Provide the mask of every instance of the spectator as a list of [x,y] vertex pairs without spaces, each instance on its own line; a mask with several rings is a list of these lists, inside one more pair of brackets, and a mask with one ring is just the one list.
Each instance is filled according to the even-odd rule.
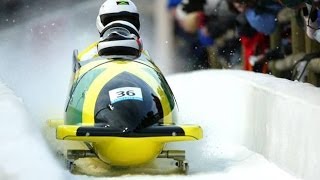
[[287,56],[291,54],[292,54],[291,34],[291,28],[290,23],[284,23],[280,25],[280,37],[281,39],[280,46],[273,49],[268,50],[265,54],[259,55],[260,56],[251,57],[250,62],[250,64],[254,65],[254,64],[258,62],[263,63],[276,60],[283,59]]
[[306,33],[308,37],[320,43],[320,29],[319,31],[320,23],[320,15],[319,11],[320,5],[320,1],[318,0],[277,0],[281,3],[286,6],[294,9],[298,9],[301,8],[303,13],[305,24]]
[[307,4],[306,5],[306,6],[302,8],[303,15],[306,28],[306,33],[308,37],[320,43],[320,29],[319,31],[320,23],[320,13],[314,6]]
[[267,73],[267,64],[263,63],[260,63],[250,64],[250,58],[251,58],[262,55],[266,52],[269,46],[269,38],[265,35],[264,34],[259,32],[251,26],[247,19],[247,17],[245,13],[249,7],[254,7],[255,3],[254,1],[234,0],[228,0],[229,9],[238,14],[237,19],[237,25],[238,33],[240,37],[241,43],[244,50],[244,55],[243,68],[244,70]]
[[[223,35],[227,33],[228,30],[233,28],[234,20],[234,15],[229,10],[227,4],[225,0],[214,1],[198,0],[191,0],[187,1],[182,1],[178,8],[177,18],[180,23],[181,27],[187,32],[191,33],[196,34],[201,47],[208,48],[212,51],[212,47],[214,44],[214,39],[218,38],[224,41]],[[233,58],[230,54],[235,54],[240,51],[233,48],[239,48],[239,41],[235,41],[232,38],[231,41],[238,43],[234,46],[230,46],[230,43],[226,42],[223,46],[225,46],[226,50],[220,50],[225,47],[216,47],[219,49],[217,53],[222,56],[228,61]],[[216,68],[221,68],[221,66],[217,65]],[[218,62],[213,64],[219,64]],[[228,42],[230,39],[228,37]],[[234,64],[233,62],[229,64]]]
[[276,28],[277,22],[277,16],[278,12],[282,9],[282,6],[277,3],[268,1],[243,0],[228,0],[229,4],[229,6],[233,11],[237,12],[237,11],[245,14],[246,18],[251,26],[252,27],[256,29],[257,31],[265,34],[268,35],[272,34]]
[[168,0],[167,6],[174,18],[175,47],[176,51],[180,55],[183,60],[183,71],[187,70],[194,70],[206,68],[209,68],[208,60],[208,56],[205,47],[208,44],[212,44],[213,40],[207,37],[205,31],[200,31],[199,28],[204,24],[203,5],[206,1],[192,1],[192,3],[195,3],[196,7],[190,6],[187,2],[183,2],[179,3],[175,0]]

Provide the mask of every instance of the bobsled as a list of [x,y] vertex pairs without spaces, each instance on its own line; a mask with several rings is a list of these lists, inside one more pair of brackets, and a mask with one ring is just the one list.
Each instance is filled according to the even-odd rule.
[[74,51],[73,59],[74,65],[73,78],[63,120],[51,120],[50,124],[56,128],[56,139],[63,140],[79,141],[85,144],[86,149],[68,149],[66,155],[69,169],[73,170],[75,160],[82,158],[95,157],[112,166],[119,167],[132,167],[150,163],[157,158],[167,158],[175,160],[178,168],[187,173],[189,165],[185,157],[185,150],[165,150],[165,145],[170,142],[189,141],[200,140],[203,136],[202,128],[198,125],[181,125],[177,124],[177,115],[178,109],[176,100],[164,76],[145,51],[138,59],[112,59],[103,57],[98,57],[84,61],[79,61],[77,51]]

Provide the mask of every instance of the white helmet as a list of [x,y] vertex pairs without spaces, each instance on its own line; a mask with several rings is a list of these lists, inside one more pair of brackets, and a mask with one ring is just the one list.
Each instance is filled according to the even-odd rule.
[[140,30],[140,25],[139,14],[135,5],[131,0],[106,0],[102,5],[100,8],[96,24],[99,32],[101,33],[107,24],[108,24],[113,21],[117,20],[121,20],[129,22],[134,25],[136,29]]
[[139,32],[140,26],[139,14],[135,5],[131,0],[107,0],[101,7],[98,15],[96,24],[98,30],[100,34],[100,41],[98,44],[98,51],[99,55],[103,55],[108,56],[112,58],[121,58],[130,56],[133,58],[139,57],[142,50],[142,45]]

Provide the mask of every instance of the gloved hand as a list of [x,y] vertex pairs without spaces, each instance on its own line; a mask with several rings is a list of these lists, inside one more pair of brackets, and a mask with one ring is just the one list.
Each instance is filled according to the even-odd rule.
[[320,28],[319,30],[320,25],[318,21],[318,10],[316,9],[312,9],[311,5],[308,5],[301,10],[303,10],[303,14],[306,27],[306,33],[308,36],[308,37],[317,41],[320,42]]
[[320,29],[316,30],[313,34],[314,40],[316,40],[319,44],[320,42]]
[[262,60],[264,56],[263,55],[260,55],[256,56],[250,56],[249,59],[249,63],[251,66],[255,66],[254,65]]

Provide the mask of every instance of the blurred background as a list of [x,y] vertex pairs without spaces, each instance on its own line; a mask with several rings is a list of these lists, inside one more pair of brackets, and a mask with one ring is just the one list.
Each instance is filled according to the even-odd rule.
[[[96,18],[100,7],[105,0],[90,1],[83,0],[1,0],[0,13],[0,81],[4,83],[16,93],[25,103],[32,114],[36,116],[35,119],[39,119],[54,118],[59,118],[63,117],[65,102],[68,93],[72,71],[72,55],[74,49],[82,50],[92,43],[99,40],[99,34],[96,28]],[[144,0],[139,0],[135,2],[140,12],[141,18],[141,31],[144,47],[149,52],[156,63],[162,70],[165,75],[176,73],[180,67],[177,60],[173,58],[172,52],[174,52],[172,40],[174,35],[171,32],[172,27],[168,18],[170,18],[167,8],[165,0],[156,1]]]
[[[263,73],[286,79],[307,82],[316,86],[320,86],[320,58],[319,3],[315,0],[306,1],[302,0],[292,1],[269,0],[134,0],[141,14],[141,32],[145,49],[149,51],[150,55],[165,75],[183,72],[208,69],[241,70],[258,73]],[[32,110],[47,114],[49,110],[58,113],[54,114],[59,118],[63,113],[64,101],[68,90],[70,77],[72,72],[72,50],[77,49],[82,50],[92,43],[98,40],[99,36],[95,23],[98,10],[104,0],[97,0],[93,1],[81,0],[0,0],[0,78],[21,97]],[[45,103],[42,99],[46,99]]]
[[210,69],[239,69],[252,72],[268,74],[278,77],[296,81],[307,82],[316,86],[320,87],[320,61],[319,56],[320,49],[319,10],[320,4],[318,0],[298,0],[294,1],[280,0],[167,0],[167,7],[174,20],[174,45],[175,53],[180,54],[185,63],[189,63],[193,64],[189,70]]
[[[86,0],[16,0],[1,0],[0,13],[0,31],[5,32],[11,31],[13,37],[9,37],[5,35],[1,36],[4,40],[8,40],[10,45],[15,42],[15,46],[21,44],[13,38],[19,37],[20,41],[26,39],[33,38],[27,46],[38,46],[35,44],[66,43],[74,42],[73,49],[77,49],[81,50],[93,42],[99,39],[98,31],[96,29],[96,17],[103,0],[90,1]],[[171,32],[172,28],[168,19],[170,17],[166,8],[166,0],[155,1],[153,0],[137,0],[135,2],[141,14],[141,21],[142,25],[141,32],[145,49],[149,51],[155,61],[160,58],[165,60],[159,61],[159,66],[163,66],[164,72],[166,74],[174,73],[176,68],[181,66],[173,67],[172,62],[167,62],[170,58],[172,49],[170,40],[173,35]],[[62,42],[58,42],[58,38],[64,36],[69,38]],[[21,34],[16,34],[12,32],[21,30]],[[71,33],[75,30],[77,32]]]
[[[303,59],[304,55],[317,52],[319,47],[320,36],[318,14],[319,4],[317,0],[300,0],[294,1],[268,0],[141,0],[135,0],[142,15],[142,32],[144,45],[165,74],[205,69],[238,69],[271,74],[278,77],[306,82],[319,86],[318,77],[319,71],[318,62]],[[24,25],[33,20],[33,25],[23,30],[22,34],[12,35],[21,39],[31,37],[35,39],[31,44],[41,44],[44,40],[60,36],[66,31],[75,29],[80,32],[72,33],[68,40],[76,42],[77,39],[84,43],[75,43],[74,48],[80,49],[85,47],[87,42],[96,40],[95,17],[100,5],[105,1],[99,0],[94,1],[79,0],[0,0],[0,30],[4,30],[19,26]]]

